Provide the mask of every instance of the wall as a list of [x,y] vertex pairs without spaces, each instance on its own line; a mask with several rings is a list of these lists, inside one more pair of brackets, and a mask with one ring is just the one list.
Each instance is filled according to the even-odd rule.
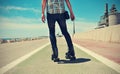
[[74,37],[80,39],[87,39],[99,41],[110,42],[120,43],[120,24],[118,25],[110,26],[105,28],[97,29],[92,30],[87,32],[80,33],[76,33]]

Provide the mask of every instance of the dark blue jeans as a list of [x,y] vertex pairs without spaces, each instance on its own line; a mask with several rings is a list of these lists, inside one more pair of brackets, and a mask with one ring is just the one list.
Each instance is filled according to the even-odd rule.
[[53,55],[56,59],[58,56],[58,50],[56,41],[55,30],[55,22],[57,21],[60,27],[61,31],[65,38],[68,46],[68,53],[73,56],[75,56],[74,49],[71,38],[67,30],[66,21],[65,17],[64,19],[64,14],[51,14],[47,13],[47,19],[49,31],[49,35],[52,47],[53,53]]

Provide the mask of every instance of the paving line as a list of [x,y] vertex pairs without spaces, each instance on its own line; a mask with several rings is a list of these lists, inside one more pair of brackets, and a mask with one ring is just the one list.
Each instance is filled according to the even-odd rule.
[[120,65],[116,63],[115,62],[108,59],[100,55],[93,52],[88,49],[81,46],[75,43],[73,44],[81,50],[87,53],[93,57],[100,61],[109,67],[113,69],[119,73],[120,73]]
[[48,43],[40,47],[29,53],[21,57],[16,60],[14,60],[14,61],[10,63],[5,66],[4,65],[1,69],[0,67],[0,74],[3,74],[14,67],[20,63],[33,55],[44,48],[50,44],[51,43]]

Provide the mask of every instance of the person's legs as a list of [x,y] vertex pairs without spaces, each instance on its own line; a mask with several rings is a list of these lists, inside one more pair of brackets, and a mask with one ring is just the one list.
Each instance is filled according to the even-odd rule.
[[55,31],[55,23],[56,19],[55,21],[54,16],[53,14],[47,14],[47,19],[49,31],[50,42],[51,42],[53,52],[52,56],[52,60],[56,59],[57,57],[58,59],[58,50],[56,42]]
[[65,38],[68,46],[68,53],[65,55],[69,55],[75,57],[74,47],[73,46],[71,38],[67,30],[66,21],[64,18],[64,15],[60,14],[59,19],[57,21],[59,25],[63,35],[64,35]]

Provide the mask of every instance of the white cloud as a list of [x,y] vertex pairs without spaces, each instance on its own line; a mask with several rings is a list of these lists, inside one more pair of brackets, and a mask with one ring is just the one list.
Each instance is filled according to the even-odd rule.
[[32,37],[33,37],[37,36],[35,37],[39,36],[48,35],[48,28],[46,22],[45,24],[40,22],[40,19],[25,18],[23,17],[9,18],[2,17],[2,19],[0,16],[0,37],[29,37],[27,36]]
[[0,23],[4,23],[2,24],[9,23],[15,23],[20,24],[18,23],[23,24],[32,24],[41,23],[41,19],[39,18],[29,18],[21,17],[17,16],[19,17],[8,18],[10,17],[0,17]]
[[[26,33],[31,32],[30,34],[32,35],[33,33],[33,35],[36,34],[36,36],[40,34],[41,35],[48,35],[48,28],[47,23],[43,23],[39,22],[42,20],[40,19],[26,18],[22,17],[10,18],[0,17],[0,30],[9,32],[9,30],[15,31],[13,32],[15,33],[19,33],[20,30],[21,32],[22,30],[23,34],[28,34]],[[83,32],[87,31],[92,30],[97,26],[97,23],[95,22],[90,22],[83,20],[85,21],[81,20],[76,20],[78,21],[75,21],[76,32]],[[68,22],[67,20],[67,24],[68,30],[70,33],[71,35],[73,32],[73,22],[69,20]],[[60,29],[59,28],[57,22],[56,24],[56,33],[61,33]]]
[[0,17],[0,29],[7,29],[5,30],[13,29],[11,30],[18,29],[25,29],[29,30],[34,29],[42,29],[46,28],[46,25],[40,22],[42,21],[40,19],[30,18],[18,17],[14,18]]
[[86,21],[82,22],[84,21],[78,21],[80,22],[76,22],[76,27],[78,27],[79,29],[79,27],[84,31],[86,31],[94,29],[97,25],[97,23],[95,22],[86,22],[88,21],[84,22]]
[[[87,31],[92,30],[97,27],[97,22],[92,22],[88,21],[83,18],[80,18],[74,21],[75,25],[76,32],[83,32]],[[69,32],[71,32],[72,34],[73,28],[73,22],[71,21],[67,21],[67,24]]]
[[23,29],[30,30],[34,30],[41,29],[45,28],[45,26],[40,24],[32,24],[34,25],[27,24],[23,24],[11,23],[7,23],[3,24],[0,24],[1,28],[0,26],[0,29],[13,30],[21,29],[22,31]]
[[[0,17],[0,26],[3,27],[10,27],[11,25],[11,28],[15,26],[17,28],[38,28],[44,26],[44,23],[41,22],[41,19],[29,18],[20,17],[10,18]],[[91,30],[95,28],[97,25],[97,23],[95,22],[90,22],[83,20],[78,20],[76,21],[75,22],[75,26],[77,31],[79,32],[83,31],[81,32]],[[69,20],[68,22],[67,20],[67,26],[69,30],[72,30],[73,28],[73,22]],[[56,26],[57,29],[60,27]],[[46,22],[45,24],[47,24]]]
[[0,9],[7,10],[7,11],[12,10],[13,10],[26,11],[32,11],[36,13],[41,13],[41,11],[37,9],[33,8],[27,8],[14,6],[9,6],[3,7],[5,6],[0,6]]

